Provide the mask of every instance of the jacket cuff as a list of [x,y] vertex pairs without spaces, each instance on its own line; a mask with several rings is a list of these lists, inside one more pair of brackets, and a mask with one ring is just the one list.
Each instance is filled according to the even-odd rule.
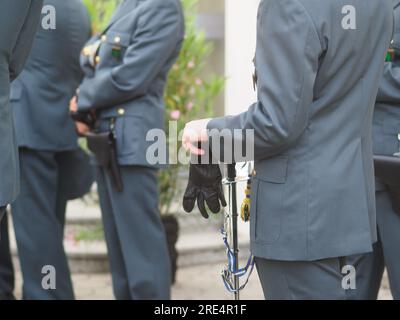
[[232,129],[227,126],[227,118],[229,117],[218,117],[220,118],[215,118],[209,121],[209,122],[207,125],[207,130],[211,131],[211,130],[215,129],[214,130],[230,129]]
[[78,111],[87,111],[92,109],[96,109],[112,107],[113,105],[118,103],[117,99],[122,99],[123,93],[116,88],[110,75],[106,74],[107,75],[98,76],[95,78],[89,78],[85,80],[81,85],[79,89],[78,106]]

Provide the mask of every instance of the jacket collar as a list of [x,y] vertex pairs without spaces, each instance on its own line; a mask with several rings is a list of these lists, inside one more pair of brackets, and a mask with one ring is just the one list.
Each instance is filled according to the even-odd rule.
[[118,6],[115,11],[109,23],[103,32],[103,33],[107,30],[116,22],[127,15],[128,14],[132,12],[132,10],[136,8],[139,2],[142,2],[139,0],[123,0]]

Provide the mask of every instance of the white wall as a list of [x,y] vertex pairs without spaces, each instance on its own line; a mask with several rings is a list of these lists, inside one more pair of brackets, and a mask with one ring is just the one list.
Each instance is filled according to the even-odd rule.
[[[225,115],[233,115],[247,110],[250,105],[256,101],[256,94],[253,89],[252,78],[254,71],[253,58],[254,58],[256,43],[256,29],[257,11],[259,0],[225,0],[225,74],[227,78],[225,93]],[[239,236],[241,244],[249,240],[249,223],[243,223],[240,219],[239,226]],[[238,184],[238,204],[239,210],[244,197],[245,182]],[[246,262],[242,252],[241,261],[242,264]]]
[[254,71],[253,60],[255,52],[256,34],[256,25],[257,11],[259,0],[225,0],[225,72],[227,79],[225,94],[225,114],[237,114],[247,109],[255,101],[256,95],[253,89],[252,80],[252,75]]

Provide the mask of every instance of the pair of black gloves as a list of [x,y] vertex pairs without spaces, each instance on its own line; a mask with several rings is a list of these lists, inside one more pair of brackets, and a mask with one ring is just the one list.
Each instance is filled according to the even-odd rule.
[[219,165],[217,164],[212,164],[190,163],[189,180],[183,199],[183,207],[186,212],[191,213],[197,200],[197,205],[202,216],[208,220],[209,216],[206,208],[206,204],[210,211],[216,214],[220,212],[221,206],[225,207],[227,205],[225,199],[222,184],[222,177]]

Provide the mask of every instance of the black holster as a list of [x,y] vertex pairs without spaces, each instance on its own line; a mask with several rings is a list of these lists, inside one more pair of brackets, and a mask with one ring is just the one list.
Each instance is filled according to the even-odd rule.
[[400,157],[375,155],[374,158],[375,175],[381,182],[385,184],[388,190],[391,200],[393,208],[396,213],[400,215]]
[[117,146],[115,137],[112,131],[107,132],[99,133],[90,132],[86,134],[87,142],[89,150],[94,154],[99,165],[103,167],[107,172],[117,192],[123,192],[123,184],[118,163]]

